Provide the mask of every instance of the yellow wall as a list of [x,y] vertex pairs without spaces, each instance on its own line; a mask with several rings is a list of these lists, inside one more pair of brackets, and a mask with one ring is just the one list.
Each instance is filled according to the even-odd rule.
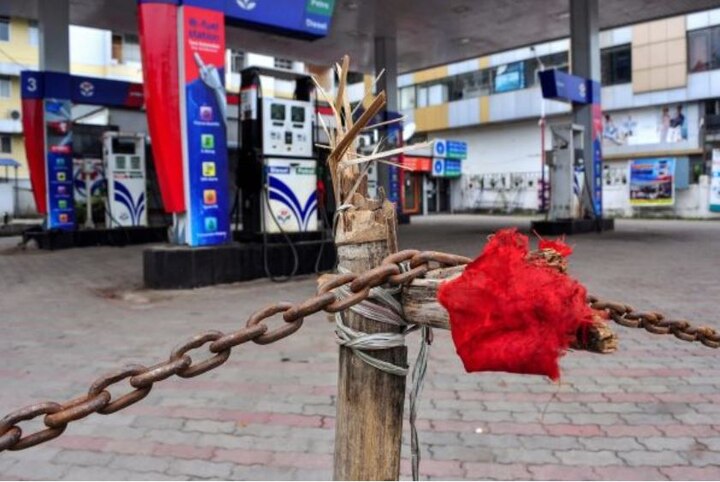
[[11,77],[11,94],[10,98],[0,97],[0,119],[10,119],[9,111],[14,110],[20,110],[21,106],[20,87],[20,82],[19,77]]
[[449,105],[446,103],[417,109],[414,112],[414,119],[418,132],[425,132],[435,130],[445,129],[449,127]]
[[[32,68],[38,65],[39,59],[38,46],[30,44],[29,29],[29,20],[20,18],[12,18],[10,24],[10,42],[0,42],[0,47],[7,51],[13,58],[17,62]],[[3,59],[3,62],[10,61],[7,59]]]
[[437,67],[416,72],[413,75],[413,83],[416,84],[427,82],[438,79],[444,78],[449,76],[448,71],[447,65]]
[[687,42],[685,20],[685,16],[680,16],[632,26],[632,66],[633,92],[638,93],[682,87],[686,86],[687,80]]

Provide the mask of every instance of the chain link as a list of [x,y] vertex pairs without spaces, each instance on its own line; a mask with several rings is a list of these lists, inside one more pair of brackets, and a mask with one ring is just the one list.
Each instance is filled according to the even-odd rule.
[[654,312],[637,312],[631,306],[626,304],[602,300],[594,296],[588,296],[588,302],[591,308],[606,312],[613,321],[625,327],[646,329],[649,333],[664,335],[671,334],[681,340],[691,342],[697,341],[710,348],[720,348],[720,333],[708,326],[695,327],[687,320],[667,320],[662,313]]
[[[225,363],[230,356],[233,348],[251,341],[261,345],[271,344],[290,336],[301,328],[305,317],[324,311],[330,313],[345,310],[370,297],[372,288],[384,285],[397,286],[407,285],[436,267],[448,267],[469,264],[472,260],[467,257],[433,251],[404,250],[389,256],[377,267],[360,274],[347,274],[337,275],[319,287],[316,295],[300,303],[294,304],[283,302],[268,306],[251,315],[245,326],[234,332],[226,334],[219,331],[206,331],[191,338],[175,348],[167,360],[151,366],[130,365],[101,377],[92,384],[87,394],[64,403],[46,402],[28,406],[7,415],[0,422],[0,451],[24,449],[55,438],[62,434],[69,423],[86,417],[93,413],[110,414],[136,403],[147,396],[155,384],[173,376],[191,378],[211,370]],[[643,328],[652,333],[673,334],[681,340],[696,341],[713,348],[720,348],[720,335],[708,327],[693,328],[688,321],[666,321],[660,313],[637,313],[628,305],[603,301],[589,296],[588,302],[592,308],[606,311],[613,320],[625,326]],[[19,423],[36,418],[44,414],[43,422],[46,428],[24,436]],[[107,388],[126,380],[132,390],[114,400]],[[206,346],[210,356],[195,363],[188,352]],[[284,323],[279,327],[269,330],[266,320],[281,313]],[[334,293],[343,286],[353,294],[342,299]]]

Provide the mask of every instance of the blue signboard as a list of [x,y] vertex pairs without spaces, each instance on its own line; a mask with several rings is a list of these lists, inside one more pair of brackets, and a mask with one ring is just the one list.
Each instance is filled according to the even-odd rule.
[[539,72],[540,79],[543,97],[549,99],[586,104],[592,103],[593,101],[587,79],[569,74],[559,70],[553,69]]
[[113,80],[82,76],[71,76],[71,100],[77,104],[82,104],[112,106],[134,108],[141,108],[144,102],[143,88],[142,84]]
[[524,62],[516,62],[498,67],[495,71],[494,82],[494,93],[500,93],[512,91],[524,88],[525,86]]
[[225,0],[225,14],[228,21],[238,23],[245,26],[263,29],[276,30],[286,34],[308,38],[320,38],[326,36],[329,32],[335,0]]
[[461,160],[457,159],[451,159],[447,158],[449,159],[445,159],[445,177],[459,177],[461,174]]
[[465,159],[467,158],[467,143],[463,141],[459,141],[436,139],[433,145],[433,157],[438,158]]
[[72,136],[71,123],[71,104],[69,100],[49,98],[44,100],[46,154],[47,198],[47,229],[73,230],[75,225],[75,217],[73,187]]
[[445,157],[449,159],[467,159],[467,143],[460,141],[455,141],[447,140],[446,143],[446,153]]
[[435,158],[432,162],[432,169],[431,173],[433,177],[461,177],[461,171],[462,161],[459,159],[455,159]]
[[[223,65],[225,49],[224,37],[211,38],[222,23],[222,13],[215,11],[186,6],[184,13],[184,42],[183,49],[184,65],[182,71],[184,88],[185,124],[183,135],[187,151],[185,171],[185,193],[189,227],[185,241],[192,246],[206,246],[227,243],[230,238],[228,188],[227,177],[228,169],[226,131],[226,109],[224,84],[224,68],[214,67]],[[193,38],[206,38],[203,43],[194,43]]]

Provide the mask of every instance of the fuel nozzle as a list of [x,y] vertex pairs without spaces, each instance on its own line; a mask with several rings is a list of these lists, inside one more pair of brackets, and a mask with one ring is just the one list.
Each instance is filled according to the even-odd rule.
[[198,68],[201,79],[206,86],[213,90],[215,96],[224,121],[226,118],[227,104],[226,94],[219,71],[214,65],[204,63],[198,52],[194,52],[194,56],[195,62]]

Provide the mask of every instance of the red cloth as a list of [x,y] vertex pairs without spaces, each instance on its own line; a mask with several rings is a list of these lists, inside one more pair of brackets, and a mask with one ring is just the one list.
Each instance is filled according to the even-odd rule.
[[[468,372],[485,371],[500,371],[516,373],[544,375],[556,381],[560,376],[558,361],[574,338],[579,327],[592,322],[592,312],[586,303],[586,290],[579,282],[542,263],[526,261],[529,250],[529,239],[515,230],[502,230],[490,239],[480,256],[467,267],[461,276],[441,284],[438,295],[439,302],[449,311],[452,337],[458,354]],[[553,249],[567,257],[573,250],[561,241],[541,241],[541,248]]]

